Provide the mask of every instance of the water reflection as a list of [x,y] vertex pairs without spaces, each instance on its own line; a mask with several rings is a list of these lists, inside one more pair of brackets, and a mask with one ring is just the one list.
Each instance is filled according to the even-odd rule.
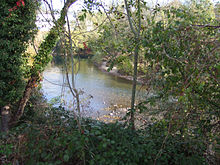
[[[100,111],[105,108],[115,105],[120,105],[127,108],[130,104],[131,92],[132,85],[131,81],[126,80],[103,72],[98,69],[90,62],[86,60],[82,60],[80,63],[80,68],[78,73],[75,79],[76,88],[81,90],[85,93],[81,97],[81,101],[88,105],[89,101],[91,106],[87,107],[84,106],[84,110],[88,109],[94,112]],[[65,100],[67,106],[72,104],[72,96],[67,88],[62,87],[63,82],[65,82],[65,75],[62,71],[62,67],[60,66],[51,65],[44,71],[43,75],[45,79],[43,80],[42,85],[43,92],[46,97],[49,101],[54,98],[64,93],[63,99]],[[141,96],[143,96],[143,92],[141,92]]]

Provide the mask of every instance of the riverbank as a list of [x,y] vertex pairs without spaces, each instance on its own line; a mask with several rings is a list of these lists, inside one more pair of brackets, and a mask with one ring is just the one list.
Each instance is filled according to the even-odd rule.
[[[95,66],[101,70],[101,71],[106,73],[109,74],[122,78],[128,80],[133,81],[133,76],[125,75],[124,75],[120,73],[119,72],[117,68],[117,67],[114,66],[109,72],[108,70],[109,66],[108,68],[107,63],[108,62],[104,61],[100,64],[96,62],[93,62]],[[147,84],[146,83],[143,77],[139,76],[137,79],[138,84],[142,84],[141,85]]]

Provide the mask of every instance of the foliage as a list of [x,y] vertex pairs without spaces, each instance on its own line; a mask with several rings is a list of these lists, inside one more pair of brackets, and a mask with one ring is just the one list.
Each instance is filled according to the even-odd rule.
[[[183,137],[189,137],[193,139],[200,136],[203,137],[197,141],[204,142],[208,146],[218,141],[219,132],[220,110],[219,100],[220,96],[219,83],[219,42],[219,24],[215,16],[212,3],[208,0],[200,0],[196,1],[190,1],[184,4],[178,4],[174,6],[171,4],[164,6],[157,5],[155,8],[151,9],[146,6],[142,7],[142,16],[143,22],[141,32],[141,37],[142,41],[139,64],[139,71],[145,74],[146,85],[153,97],[146,98],[137,108],[142,111],[150,111],[155,109],[161,113],[163,112],[164,119],[168,121],[172,127],[168,134]],[[123,25],[119,23],[121,19],[116,23],[118,32],[123,35],[117,36],[117,41],[113,39],[114,29],[109,22],[100,27],[100,34],[99,39],[94,42],[95,48],[98,53],[103,52],[104,57],[101,59],[111,61],[110,70],[115,65],[122,70],[127,70],[129,57],[135,46],[134,38],[128,34],[132,31],[126,31]],[[169,144],[169,140],[165,140],[165,145]],[[124,32],[128,35],[123,36]],[[138,20],[134,19],[134,22]]]
[[[25,164],[83,164],[84,161],[87,164],[153,164],[162,145],[164,137],[167,135],[167,122],[158,122],[146,129],[134,131],[118,123],[108,124],[84,118],[82,127],[83,129],[80,134],[76,121],[70,112],[66,111],[62,108],[49,108],[50,110],[41,109],[41,111],[45,111],[40,118],[45,120],[38,120],[37,116],[31,121],[27,121],[12,130],[11,131],[7,140],[4,140],[2,135],[0,139],[0,161],[3,163],[17,162]],[[157,164],[184,164],[188,163],[195,164],[205,164],[203,155],[204,151],[204,146],[199,139],[192,137],[183,137],[176,135],[169,135],[166,144],[162,149],[161,156],[156,160]]]
[[[191,123],[191,125],[196,126],[205,135],[209,134],[211,137],[211,125],[219,121],[219,98],[220,94],[217,75],[218,75],[219,60],[218,39],[219,34],[216,28],[196,27],[200,22],[193,12],[188,10],[183,7],[178,9],[172,8],[163,10],[166,18],[165,20],[152,20],[149,27],[146,31],[145,39],[143,40],[143,44],[146,49],[146,59],[150,62],[149,69],[157,75],[152,78],[153,85],[155,91],[160,91],[164,98],[170,99],[171,97],[178,100],[179,108],[174,111],[179,114],[186,119],[185,124],[186,129],[190,129],[190,127],[187,123]],[[209,19],[209,22],[201,22],[204,23],[208,23],[211,25],[215,25],[215,21]],[[208,15],[203,11],[205,18]]]
[[24,53],[26,49],[29,41],[34,36],[36,28],[35,24],[36,18],[35,12],[37,4],[30,0],[25,1],[25,6],[22,6],[12,12],[9,11],[9,9],[16,5],[16,0],[5,0],[1,1],[0,14],[1,19],[0,21],[1,27],[0,38],[0,50],[1,54],[0,59],[0,64],[1,62],[0,68],[1,72],[0,77],[0,107],[9,104],[13,104],[19,99],[24,88],[24,80],[23,78],[27,69],[24,67],[26,62],[25,57],[29,55]]
[[[13,126],[20,118],[23,114],[24,109],[29,98],[31,93],[32,89],[37,86],[37,83],[41,80],[40,75],[48,63],[50,62],[51,58],[50,54],[57,40],[60,33],[63,29],[65,23],[65,19],[68,9],[76,0],[68,0],[64,5],[60,13],[60,17],[55,23],[55,24],[50,30],[48,34],[44,40],[40,45],[38,51],[34,57],[34,60],[30,69],[27,64],[28,60],[32,55],[27,53],[22,59],[22,51],[24,51],[26,47],[28,40],[32,39],[34,42],[34,37],[24,33],[20,33],[25,27],[21,27],[15,30],[21,35],[21,40],[23,36],[27,39],[20,42],[24,45],[18,45],[20,47],[13,47],[14,53],[18,52],[18,57],[13,61],[20,61],[20,63],[14,63],[14,64],[19,72],[19,74],[12,73],[12,77],[18,76],[20,82],[24,82],[24,78],[28,78],[25,88],[20,88],[21,85],[13,88],[14,99],[10,99],[11,95],[9,89],[7,89],[7,93],[2,93],[6,99],[5,103],[2,101],[4,103],[2,106],[6,105],[9,106],[15,103],[21,96],[21,92],[23,92],[23,96],[18,105],[15,113],[12,113],[9,123],[7,120],[3,121],[7,129],[7,125]],[[33,24],[35,27],[35,17],[36,19],[35,10],[39,3],[38,2],[34,3],[32,1],[28,3],[35,5],[29,10],[33,12],[29,20],[32,22],[27,22],[26,25],[24,20],[20,20],[21,25],[25,25],[30,28]],[[8,87],[13,87],[13,84],[18,84],[17,80],[14,80],[8,83]],[[24,7],[28,5],[22,0],[17,3],[16,1],[17,6],[21,6],[21,2]],[[26,66],[26,74],[25,74],[19,70],[22,66]],[[27,29],[28,31],[24,31],[27,33],[31,31],[33,35],[33,29]],[[9,13],[8,19],[12,18],[12,13]],[[17,11],[16,5],[11,11]],[[7,74],[4,78],[6,79],[11,77]],[[11,70],[6,70],[7,73],[12,72]],[[12,40],[12,44],[16,44],[16,42]],[[5,49],[2,53],[8,53]],[[21,46],[22,46],[21,52],[19,52]],[[20,91],[19,96],[17,91]],[[19,20],[16,17],[15,20]],[[25,13],[20,13],[21,15]],[[3,88],[4,84],[2,83]]]
[[52,59],[50,53],[52,52],[53,48],[55,45],[58,38],[58,34],[60,29],[59,28],[61,27],[56,27],[55,25],[50,31],[50,32],[42,43],[39,48],[38,53],[34,58],[34,62],[31,71],[32,76],[36,76],[43,71],[46,66],[50,61]]
[[[117,58],[124,55],[128,52],[130,56],[134,45],[132,44],[134,40],[130,38],[133,36],[130,35],[131,32],[128,26],[129,26],[128,22],[126,21],[125,16],[123,13],[123,7],[119,6],[118,5],[118,10],[114,9],[113,8],[111,13],[108,13],[111,17],[104,22],[98,22],[98,25],[99,23],[97,34],[98,32],[98,37],[94,37],[89,40],[89,45],[92,49],[95,55],[93,59],[94,59],[95,62],[100,63],[103,60],[107,61],[110,65],[114,64],[115,66],[119,66],[122,61],[123,63],[123,59],[118,60]],[[96,55],[100,57],[96,59]],[[131,58],[128,58],[129,60],[131,62]],[[129,38],[131,39],[129,41],[128,38]],[[95,21],[94,24],[96,23]]]
[[45,99],[41,90],[41,89],[40,85],[39,87],[35,88],[32,90],[30,99],[29,99],[25,108],[24,113],[20,120],[18,124],[20,124],[24,122],[28,122],[37,121],[39,122],[44,121],[46,120],[44,116],[50,110],[45,109],[45,111],[41,111],[42,107],[47,107],[48,105],[47,100]]
[[[132,130],[119,123],[108,124],[89,119],[83,119],[80,130],[74,114],[61,107],[57,108],[49,107],[40,107],[40,102],[34,102],[42,97],[37,93],[33,93],[24,115],[19,125],[11,130],[6,138],[5,134],[0,134],[0,164],[43,164],[172,164],[208,164],[210,151],[217,155],[219,140],[219,100],[220,96],[219,85],[219,39],[218,22],[214,19],[213,8],[208,1],[200,1],[193,1],[185,5],[155,7],[152,11],[142,3],[143,14],[141,18],[145,21],[141,27],[141,46],[139,66],[140,71],[146,75],[148,89],[153,91],[152,96],[148,98],[137,106],[138,110],[163,114],[163,118],[159,120],[152,120],[149,124],[138,130]],[[6,43],[3,39],[0,46],[2,54],[0,61],[3,72],[0,76],[1,98],[0,106],[16,101],[20,95],[17,89],[21,89],[25,70],[22,66],[25,64],[22,54],[26,47],[28,41],[34,33],[31,29],[33,23],[25,25],[24,18],[30,18],[34,21],[34,15],[22,15],[18,9],[8,18],[8,9],[12,3],[4,1],[0,13],[2,19],[0,23],[3,27],[1,36],[8,38]],[[99,37],[89,41],[89,46],[93,47],[96,59],[109,61],[110,69],[115,65],[128,74],[132,68],[130,56],[135,47],[134,37],[130,35],[131,31],[127,28],[128,24],[125,20],[122,10],[111,9],[113,15],[109,21],[100,25],[98,33]],[[34,61],[29,76],[37,76],[44,68],[50,60],[50,53],[65,22],[65,10],[56,24],[59,26],[53,28],[40,46],[38,55],[34,57]],[[26,11],[21,7],[22,12],[29,12],[33,9]],[[25,34],[16,28],[24,29]],[[133,15],[135,19],[135,11]],[[22,24],[15,24],[21,22]]]

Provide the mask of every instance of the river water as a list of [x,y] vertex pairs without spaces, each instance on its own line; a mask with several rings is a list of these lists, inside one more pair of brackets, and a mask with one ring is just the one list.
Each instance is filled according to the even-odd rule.
[[[129,107],[130,103],[131,96],[132,82],[128,80],[124,79],[118,77],[101,71],[95,66],[87,60],[80,60],[79,70],[75,78],[75,85],[78,90],[82,91],[80,97],[82,108],[88,114],[89,110],[89,114],[100,113],[104,112],[108,107],[115,107],[113,106],[122,107]],[[51,65],[47,67],[43,74],[44,78],[42,84],[42,89],[45,96],[49,102],[57,101],[55,105],[61,104],[68,109],[74,108],[73,102],[73,98],[70,92],[67,87],[62,87],[66,82],[66,77],[63,71],[62,66],[55,65]],[[137,99],[143,98],[144,93],[141,86],[138,86]]]

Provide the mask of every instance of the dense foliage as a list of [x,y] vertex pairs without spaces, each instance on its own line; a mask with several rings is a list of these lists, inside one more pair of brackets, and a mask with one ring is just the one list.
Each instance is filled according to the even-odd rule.
[[[189,1],[183,5],[179,1],[175,1],[165,6],[157,6],[152,9],[147,6],[143,3],[142,9],[141,42],[139,64],[139,78],[143,79],[148,92],[152,93],[151,97],[147,98],[137,106],[136,111],[143,112],[148,115],[151,114],[163,114],[163,118],[164,122],[169,122],[168,134],[177,135],[184,137],[191,137],[191,140],[201,136],[200,141],[205,143],[208,146],[219,143],[220,100],[219,79],[219,42],[219,31],[218,12],[213,12],[218,10],[217,4],[215,11],[213,4],[208,1]],[[106,61],[110,63],[110,69],[115,65],[119,69],[119,73],[131,75],[133,68],[131,54],[134,49],[136,44],[133,37],[128,35],[132,33],[127,27],[129,21],[123,22],[121,20],[126,20],[121,10],[116,11],[112,10],[112,21],[115,26],[113,27],[110,22],[100,26],[99,34],[99,38],[90,42],[94,49],[95,55],[94,60],[99,62]],[[132,5],[134,8],[132,15],[135,23],[137,21],[137,6],[135,1]],[[119,35],[116,39],[112,38],[117,31]],[[128,36],[130,40],[127,40]]]
[[[179,121],[183,124],[181,129],[188,131],[192,125],[204,136],[213,136],[216,131],[212,132],[212,126],[216,126],[219,121],[219,110],[220,106],[219,101],[220,95],[218,74],[219,70],[219,51],[218,47],[219,41],[219,32],[214,25],[217,25],[214,19],[208,14],[207,9],[199,8],[200,12],[204,14],[202,19],[195,14],[192,9],[189,9],[183,8],[176,9],[172,8],[163,10],[164,15],[163,19],[155,21],[154,19],[148,23],[152,25],[146,30],[143,45],[146,50],[145,56],[149,63],[148,67],[151,72],[147,75],[151,77],[151,83],[155,91],[159,91],[159,95],[165,99],[170,100],[172,98],[178,107],[175,107],[172,113],[183,118]],[[209,27],[203,26],[209,24]],[[157,76],[152,76],[153,73]]]
[[1,24],[0,33],[0,64],[0,68],[1,72],[0,77],[0,107],[10,104],[14,104],[21,96],[24,89],[24,78],[27,70],[26,65],[27,62],[25,57],[29,54],[24,54],[29,42],[33,37],[36,31],[36,27],[35,23],[36,19],[36,15],[35,11],[38,3],[33,3],[33,0],[29,0],[25,1],[24,5],[22,5],[16,9],[11,11],[14,6],[16,7],[16,0],[2,0],[0,8],[0,26]]
[[[8,139],[0,142],[0,159],[3,164],[7,164],[11,162],[19,162],[22,164],[72,164],[107,164],[111,165],[115,164],[154,164],[155,161],[158,164],[205,164],[205,159],[203,154],[205,149],[201,142],[197,139],[192,140],[191,137],[184,138],[180,136],[172,135],[168,135],[166,145],[163,145],[167,132],[166,128],[168,123],[164,122],[157,122],[146,129],[134,131],[118,123],[112,124],[108,124],[88,119],[83,120],[83,130],[80,134],[76,121],[71,113],[61,108],[54,108],[40,109],[30,116],[30,112],[34,113],[32,108],[28,106],[30,110],[26,109],[27,113],[29,110],[29,118],[27,115],[24,123],[11,131]],[[33,98],[37,98],[36,93]],[[161,150],[161,153],[157,152]]]

